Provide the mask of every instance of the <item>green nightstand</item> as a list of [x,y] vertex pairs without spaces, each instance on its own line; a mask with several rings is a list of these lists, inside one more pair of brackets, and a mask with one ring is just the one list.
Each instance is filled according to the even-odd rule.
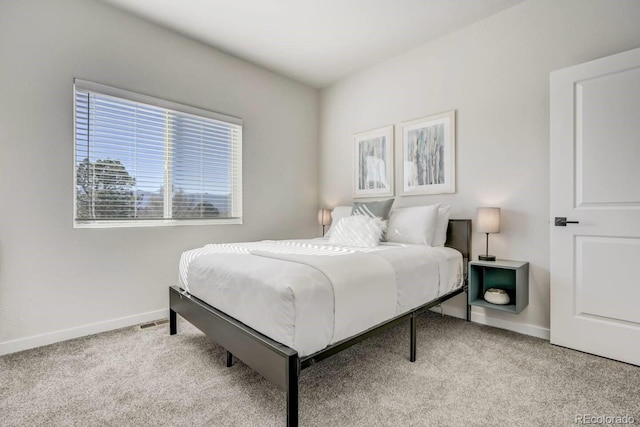
[[[471,261],[469,265],[468,306],[477,306],[519,314],[528,304],[529,288],[528,284],[529,268],[529,262],[506,260],[498,260],[494,261]],[[490,288],[497,288],[504,289],[509,295],[511,303],[504,305],[493,304],[485,301],[484,296],[485,291]]]

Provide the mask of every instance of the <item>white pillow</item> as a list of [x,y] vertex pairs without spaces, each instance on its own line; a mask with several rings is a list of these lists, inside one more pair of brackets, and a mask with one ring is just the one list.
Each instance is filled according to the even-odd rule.
[[352,211],[352,206],[350,205],[348,206],[338,206],[334,207],[331,214],[332,220],[332,224],[337,222],[344,217],[349,216],[351,215]]
[[430,246],[433,240],[438,213],[439,204],[433,205],[392,209],[391,212],[387,232],[387,242],[422,244]]
[[447,205],[441,206],[440,206],[438,211],[437,220],[435,228],[434,235],[431,246],[436,247],[440,247],[445,245],[446,239],[446,234],[450,217],[451,206]]
[[331,236],[334,225],[338,223],[340,219],[351,215],[352,211],[352,206],[337,206],[333,208],[331,215],[332,221],[331,226],[325,235],[326,238],[329,238]]
[[388,222],[376,217],[371,217],[364,215],[352,215],[340,219],[332,228],[332,232],[329,238],[329,243],[334,244],[358,247],[376,247],[386,228]]

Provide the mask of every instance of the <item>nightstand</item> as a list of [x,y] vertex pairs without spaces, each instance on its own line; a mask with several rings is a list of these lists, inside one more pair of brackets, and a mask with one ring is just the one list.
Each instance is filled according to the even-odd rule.
[[[469,262],[468,304],[471,306],[478,306],[513,313],[520,313],[528,304],[529,288],[528,284],[529,268],[529,262],[507,260],[498,260],[494,261],[475,261]],[[505,305],[492,304],[484,300],[484,294],[488,288],[499,288],[505,290],[508,294],[510,298],[510,303]]]

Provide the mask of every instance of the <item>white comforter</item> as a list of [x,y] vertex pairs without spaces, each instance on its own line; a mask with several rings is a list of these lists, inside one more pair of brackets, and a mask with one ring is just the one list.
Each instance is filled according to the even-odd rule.
[[358,248],[330,245],[323,239],[275,241],[210,245],[183,253],[180,264],[180,285],[188,292],[277,341],[297,350],[300,356],[308,355],[431,300],[460,286],[462,282],[462,257],[457,251],[447,248],[432,248],[420,245],[384,244],[376,248]]

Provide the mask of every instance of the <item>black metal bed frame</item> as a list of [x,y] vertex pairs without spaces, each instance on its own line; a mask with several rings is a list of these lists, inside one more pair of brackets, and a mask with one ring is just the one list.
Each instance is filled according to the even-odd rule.
[[[234,355],[247,365],[273,383],[286,391],[287,401],[287,427],[298,427],[298,382],[300,371],[357,343],[403,322],[409,319],[410,335],[410,362],[416,361],[416,321],[417,315],[463,292],[468,292],[467,267],[471,251],[471,220],[461,219],[453,219],[449,221],[446,246],[454,248],[462,253],[464,269],[464,285],[438,298],[366,330],[356,336],[343,340],[305,357],[299,357],[297,351],[277,342],[175,286],[170,287],[170,335],[177,334],[177,313],[226,349],[226,366],[231,367]],[[470,307],[467,303],[466,321],[470,321]]]

